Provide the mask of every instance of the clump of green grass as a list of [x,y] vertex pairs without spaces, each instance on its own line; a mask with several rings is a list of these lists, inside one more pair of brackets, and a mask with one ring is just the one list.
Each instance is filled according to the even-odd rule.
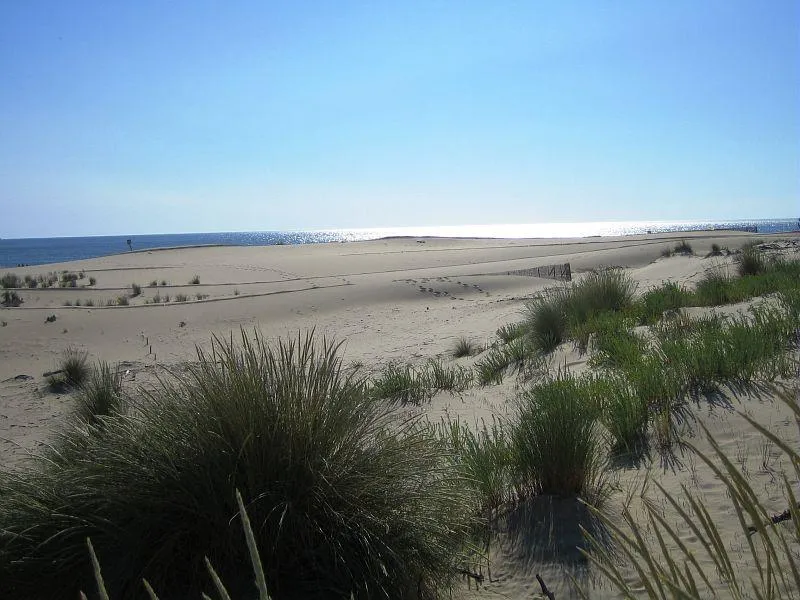
[[175,299],[176,302],[186,302],[188,299],[187,295],[183,294],[176,294]]
[[535,299],[527,303],[525,308],[526,320],[526,327],[533,342],[542,352],[551,352],[567,339],[568,334],[565,301],[566,293],[562,290],[554,290],[547,295]]
[[158,285],[158,281],[156,280],[151,280],[148,285],[148,287],[157,287]]
[[712,243],[711,250],[707,256],[708,257],[718,256],[722,256],[723,255],[723,251],[719,244],[715,243]]
[[59,391],[68,388],[78,388],[83,385],[90,373],[90,369],[87,362],[88,353],[77,349],[72,346],[63,351],[58,370],[48,377],[48,385],[52,391]]
[[546,295],[535,299],[526,304],[524,326],[534,346],[544,353],[552,352],[556,347],[571,337],[580,336],[579,345],[586,345],[591,328],[585,325],[604,313],[619,312],[629,308],[633,302],[636,286],[629,276],[617,269],[605,269],[587,274],[582,280],[571,285],[555,288]]
[[194,275],[192,279],[188,282],[192,285],[196,285],[200,283],[200,279],[198,275]]
[[168,284],[168,282],[167,281],[162,279],[160,283],[161,286],[167,286]]
[[199,300],[203,300],[209,297],[209,295],[207,294],[198,293],[197,295],[196,293],[196,299]]
[[614,334],[618,331],[628,329],[631,324],[630,319],[626,313],[620,312],[605,311],[592,314],[585,322],[578,323],[571,328],[570,334],[573,339],[578,350],[583,353],[587,351],[592,340],[594,346],[601,342],[602,338]]
[[94,305],[94,301],[90,298],[84,301],[84,306],[89,307],[93,307]]
[[736,256],[736,265],[739,276],[756,275],[764,273],[767,268],[767,261],[763,253],[755,245],[745,245],[740,252]]
[[63,272],[59,283],[60,287],[65,288],[72,288],[77,287],[78,274],[69,272]]
[[13,273],[5,273],[0,279],[0,287],[5,289],[12,288],[19,288],[23,287],[23,283],[17,275]]
[[693,255],[694,253],[693,249],[690,243],[685,240],[681,240],[674,248],[673,252],[676,254],[687,255]]
[[432,392],[442,391],[459,392],[463,392],[468,388],[472,381],[472,371],[465,368],[459,365],[449,367],[444,365],[440,360],[429,359],[425,365],[422,377],[425,386]]
[[525,335],[526,331],[525,325],[522,323],[511,323],[500,327],[496,330],[496,335],[502,343],[507,344]]
[[520,396],[517,405],[516,423],[512,435],[518,485],[522,494],[543,494],[565,496],[578,496],[599,501],[606,490],[603,475],[603,449],[597,429],[598,409],[585,383],[569,373],[559,372],[556,377],[534,386]]
[[695,296],[701,305],[712,306],[727,304],[734,300],[732,292],[731,278],[722,270],[717,268],[708,271],[698,283],[695,290]]
[[120,410],[122,398],[121,378],[119,372],[113,369],[105,362],[100,362],[97,367],[92,369],[82,385],[77,399],[75,415],[82,422],[92,425],[97,425],[102,417],[108,416]]
[[410,403],[419,405],[430,397],[426,386],[424,373],[420,373],[409,364],[400,365],[395,363],[391,363],[384,368],[379,376],[372,381],[371,394],[376,398],[400,402],[404,404]]
[[22,298],[18,295],[16,291],[5,289],[0,296],[1,299],[0,304],[4,307],[18,307],[24,302]]
[[129,305],[129,300],[127,296],[118,296],[116,300],[116,305],[119,306],[125,306]]
[[487,385],[501,383],[503,379],[506,369],[511,365],[512,361],[510,354],[502,348],[494,347],[475,363],[475,368],[477,375],[477,380],[480,385]]
[[138,283],[133,283],[131,286],[131,295],[132,297],[136,297],[140,295],[141,293],[141,287]]
[[595,405],[599,407],[600,420],[610,434],[613,440],[612,451],[616,453],[637,453],[645,448],[650,415],[647,403],[625,377],[617,373],[591,377],[587,382]]
[[91,276],[89,278],[89,284],[90,286],[94,286],[96,283],[96,278]]
[[640,324],[653,324],[659,320],[666,311],[674,311],[692,304],[692,293],[673,281],[666,281],[659,286],[649,290],[642,295],[635,304],[634,312],[637,313]]
[[437,427],[437,431],[449,451],[455,466],[461,470],[467,482],[479,499],[479,512],[487,516],[510,500],[513,488],[514,464],[511,440],[506,428],[499,419],[493,416],[491,426],[487,426],[485,420],[471,428],[459,420],[443,422]]
[[[9,597],[75,597],[93,573],[84,542],[90,537],[109,595],[132,598],[143,577],[166,598],[210,593],[204,557],[213,563],[232,590],[248,596],[253,577],[249,557],[236,516],[246,506],[255,544],[270,551],[262,553],[263,579],[279,597],[305,597],[322,591],[334,597],[429,597],[444,592],[456,575],[476,505],[465,479],[453,470],[441,443],[426,429],[412,422],[399,422],[392,408],[369,397],[362,378],[343,372],[336,345],[315,342],[311,336],[270,345],[243,333],[240,345],[216,339],[212,353],[199,352],[198,363],[177,379],[167,380],[137,403],[136,416],[113,413],[102,420],[102,435],[66,432],[57,447],[77,446],[76,451],[50,452],[28,468],[4,474],[0,512],[0,578]],[[240,489],[243,502],[238,504],[234,489]]]
[[681,374],[689,390],[703,392],[715,389],[721,385],[732,383],[743,385],[751,384],[757,381],[770,381],[791,375],[794,364],[787,352],[790,341],[795,334],[794,322],[789,314],[777,307],[759,307],[751,309],[748,315],[735,316],[725,319],[715,316],[690,321],[686,326],[665,325],[658,330],[659,352],[668,363]]
[[633,302],[637,284],[621,269],[605,269],[591,272],[578,282],[572,284],[566,301],[567,319],[570,326],[585,322],[591,317],[602,312],[612,312],[621,311],[629,307]]

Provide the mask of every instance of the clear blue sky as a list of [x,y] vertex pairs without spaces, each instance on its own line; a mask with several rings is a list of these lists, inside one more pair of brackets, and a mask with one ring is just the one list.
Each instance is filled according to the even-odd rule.
[[0,3],[0,237],[607,220],[798,217],[800,212],[800,4],[797,0],[741,1],[450,2],[405,0],[401,2],[135,1],[11,0]]

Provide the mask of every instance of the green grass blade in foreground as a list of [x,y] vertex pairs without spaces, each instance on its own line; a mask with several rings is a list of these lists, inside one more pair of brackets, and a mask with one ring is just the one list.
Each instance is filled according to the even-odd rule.
[[[626,534],[610,517],[595,509],[593,511],[611,530],[617,549],[629,557],[631,564],[665,565],[654,570],[638,568],[640,583],[648,592],[647,597],[656,598],[653,592],[661,583],[668,588],[672,597],[688,598],[729,597],[786,598],[797,597],[800,592],[800,570],[793,555],[800,540],[800,526],[783,527],[771,525],[770,513],[749,480],[726,454],[720,444],[705,430],[705,435],[711,446],[711,452],[707,454],[688,444],[724,486],[736,512],[737,537],[745,540],[744,557],[732,554],[729,533],[724,536],[722,531],[704,503],[683,485],[681,494],[673,494],[658,485],[659,499],[665,499],[677,517],[668,519],[663,516],[662,502],[646,501],[645,506],[649,516],[648,532],[656,531],[657,545],[647,542],[641,524],[629,519],[626,524],[633,535]],[[608,576],[613,588],[630,595],[631,591],[624,576],[617,570],[617,556],[601,544],[593,543],[591,552],[584,555]],[[754,427],[783,450],[789,463],[795,466],[800,465],[800,456],[795,448],[749,417],[744,416]],[[722,580],[711,582],[704,567],[699,563],[697,545],[707,555]],[[758,576],[747,581],[743,580],[742,560],[757,568]],[[778,393],[799,418],[800,414],[795,398]],[[783,476],[787,501],[794,502],[794,495],[789,478]],[[683,527],[692,532],[693,536],[681,535]],[[669,549],[665,542],[669,538],[675,546]],[[792,516],[798,515],[797,507],[791,506]],[[751,523],[755,524],[756,534],[751,536]]]

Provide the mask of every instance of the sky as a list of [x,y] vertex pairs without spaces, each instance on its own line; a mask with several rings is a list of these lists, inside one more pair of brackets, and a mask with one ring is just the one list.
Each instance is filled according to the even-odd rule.
[[553,222],[775,218],[800,216],[800,3],[796,1],[599,1],[340,1],[332,2],[97,0],[0,1],[0,237],[18,237]]

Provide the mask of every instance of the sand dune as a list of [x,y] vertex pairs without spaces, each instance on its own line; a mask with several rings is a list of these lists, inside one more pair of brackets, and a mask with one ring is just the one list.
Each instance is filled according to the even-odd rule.
[[[714,243],[736,249],[756,236],[739,232],[700,232],[685,234],[563,240],[395,239],[353,243],[262,247],[207,247],[145,251],[61,264],[7,270],[21,276],[65,270],[85,273],[78,286],[95,277],[95,286],[21,290],[22,307],[0,309],[0,429],[0,456],[5,464],[18,464],[42,443],[70,410],[70,396],[48,393],[43,374],[55,367],[61,354],[68,346],[86,350],[92,358],[121,364],[129,387],[151,382],[160,371],[192,359],[197,345],[208,345],[212,335],[228,336],[241,328],[261,330],[267,337],[280,336],[311,328],[345,342],[346,361],[361,361],[370,369],[392,360],[415,361],[447,355],[455,340],[464,335],[480,343],[491,339],[497,327],[517,319],[527,298],[555,282],[508,272],[568,261],[576,277],[586,270],[606,266],[624,266],[643,290],[667,280],[691,286],[706,270],[725,263],[726,258],[704,258]],[[540,590],[533,574],[542,573],[559,599],[568,597],[567,572],[591,581],[592,576],[574,550],[577,530],[576,504],[530,504],[506,516],[491,551],[493,580],[477,590],[464,588],[460,594],[529,598]],[[729,394],[729,408],[698,404],[694,411],[764,485],[777,511],[784,508],[774,477],[759,467],[763,450],[758,439],[731,407],[754,415],[787,439],[797,439],[796,427],[784,408],[772,398],[746,399]],[[710,506],[733,518],[723,490],[706,469],[686,457],[665,470],[655,457],[650,464],[625,466],[616,472],[620,489],[631,489],[649,473],[670,490],[688,482],[701,490]],[[503,385],[472,389],[460,396],[439,394],[423,410],[431,420],[457,415],[469,422],[506,415],[517,384],[510,378]],[[697,255],[661,258],[661,252],[681,239],[689,239]],[[142,286],[142,293],[124,306],[102,306],[129,292],[132,282]],[[540,531],[542,513],[562,513],[558,531]],[[579,370],[586,358],[566,348],[557,360]],[[168,303],[151,303],[156,295],[171,297]],[[95,306],[63,306],[89,300]],[[180,293],[189,297],[186,302],[175,302]],[[152,280],[169,284],[147,287]],[[188,284],[197,275],[200,284]],[[44,322],[52,314],[56,322]]]

